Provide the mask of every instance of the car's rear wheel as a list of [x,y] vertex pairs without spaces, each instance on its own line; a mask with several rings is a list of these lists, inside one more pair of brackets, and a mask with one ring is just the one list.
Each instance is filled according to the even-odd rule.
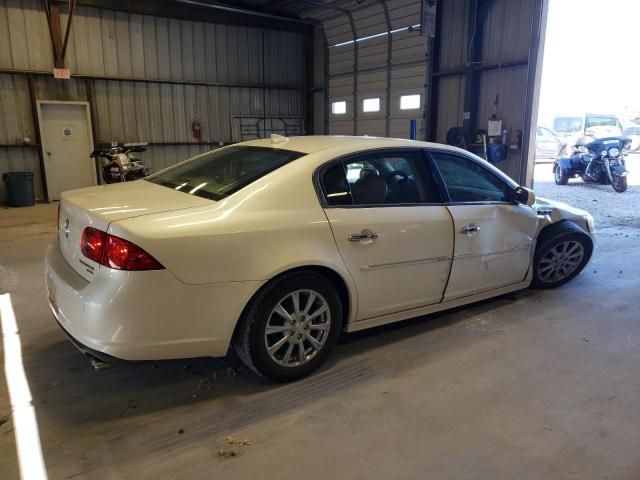
[[250,369],[268,379],[281,382],[296,380],[309,374],[322,365],[337,342],[342,326],[342,304],[335,287],[328,279],[318,273],[301,271],[282,276],[269,283],[251,302],[247,308],[234,338],[234,347],[240,358]]
[[547,227],[540,236],[534,257],[532,288],[555,288],[569,281],[580,273],[589,261],[593,248],[592,239],[577,225],[567,220]]

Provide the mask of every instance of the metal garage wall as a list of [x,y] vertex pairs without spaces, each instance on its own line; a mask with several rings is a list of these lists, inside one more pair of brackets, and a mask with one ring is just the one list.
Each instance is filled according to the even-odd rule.
[[[35,142],[36,137],[28,81],[31,76],[34,99],[91,101],[96,144],[118,141],[146,141],[152,144],[143,157],[154,170],[218,145],[270,133],[269,126],[278,131],[286,122],[289,133],[303,132],[304,70],[302,34],[298,33],[172,19],[78,6],[74,13],[66,61],[74,77],[70,80],[54,80],[50,74],[53,64],[51,40],[44,11],[40,0],[0,0],[0,171],[31,170],[38,176],[36,183],[38,197],[43,198],[38,149],[33,146],[15,146],[16,139],[28,136]],[[196,143],[191,134],[191,126],[196,110],[201,123],[202,143]],[[4,198],[3,187],[0,183],[0,204]],[[62,24],[66,25],[67,15],[62,12]]]
[[[418,138],[424,138],[425,132],[424,127],[427,67],[427,40],[419,32],[421,2],[416,0],[363,0],[357,1],[338,2],[304,13],[302,17],[314,20],[321,25],[328,48],[326,75],[328,91],[324,132],[333,134],[408,137],[410,120],[415,118],[418,123]],[[400,111],[400,95],[421,94],[420,109]],[[380,112],[363,112],[362,100],[375,97],[380,98]],[[346,100],[347,110],[345,114],[331,114],[331,103]]]
[[[521,150],[509,150],[508,159],[497,166],[521,184],[530,184],[531,162],[528,149],[531,136],[531,118],[537,118],[537,87],[536,77],[540,71],[546,9],[546,0],[493,0],[488,2],[480,0],[443,0],[438,2],[438,26],[433,79],[433,108],[430,118],[430,138],[439,142],[445,142],[447,132],[450,128],[463,126],[465,91],[465,80],[471,67],[475,80],[473,89],[474,105],[471,121],[474,131],[487,128],[487,123],[493,114],[503,121],[503,128],[509,131],[509,143],[515,143],[517,131],[521,131],[524,139]],[[469,33],[470,18],[478,7],[485,10],[480,42],[480,58],[470,63],[469,45],[471,40]],[[482,153],[480,148],[469,148],[476,153]]]

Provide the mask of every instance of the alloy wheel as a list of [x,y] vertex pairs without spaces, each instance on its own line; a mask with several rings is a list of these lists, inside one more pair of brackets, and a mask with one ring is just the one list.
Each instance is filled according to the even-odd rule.
[[311,290],[296,290],[283,297],[272,310],[266,325],[264,338],[267,351],[272,360],[282,367],[297,367],[307,363],[318,354],[327,341],[331,325],[331,315],[329,305],[325,298],[318,292]]
[[584,248],[580,242],[572,240],[568,240],[557,244],[546,253],[539,262],[538,271],[538,275],[541,281],[548,283],[557,282],[569,277],[581,264],[585,253]]

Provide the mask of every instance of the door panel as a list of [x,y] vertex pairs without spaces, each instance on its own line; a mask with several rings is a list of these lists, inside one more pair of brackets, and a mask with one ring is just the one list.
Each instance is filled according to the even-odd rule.
[[61,191],[91,186],[96,184],[95,164],[89,156],[93,148],[90,123],[87,111],[88,107],[85,103],[57,102],[39,102],[38,107],[40,114],[40,127],[46,179],[49,200],[59,200]]
[[451,274],[444,299],[446,301],[523,281],[530,266],[531,258],[532,239],[536,228],[537,218],[535,211],[531,207],[524,205],[500,204],[486,204],[484,205],[453,205],[448,207],[454,220],[455,238],[455,251]]
[[[453,243],[453,231],[451,218],[445,206],[436,205],[405,206],[358,208],[327,208],[325,212],[329,221],[340,253],[356,285],[358,296],[358,308],[356,321],[439,302],[442,298],[450,269]],[[367,238],[357,241],[349,240],[349,235],[364,233],[378,234],[376,239]]]

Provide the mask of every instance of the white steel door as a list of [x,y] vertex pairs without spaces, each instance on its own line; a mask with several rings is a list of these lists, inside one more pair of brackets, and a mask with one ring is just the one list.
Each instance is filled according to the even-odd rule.
[[453,252],[453,226],[451,216],[442,202],[433,174],[428,168],[422,151],[417,149],[403,150],[376,150],[355,155],[331,166],[322,175],[323,190],[326,196],[326,213],[339,251],[356,285],[357,291],[357,321],[441,302],[449,274]]
[[62,191],[96,185],[95,161],[89,157],[93,147],[89,110],[87,102],[66,102],[38,101],[38,111],[46,182],[49,200],[59,200]]
[[489,204],[487,205],[455,205],[448,207],[454,220],[455,240],[455,251],[451,274],[444,301],[447,301],[523,281],[530,266],[531,258],[532,238],[536,228],[537,216],[533,209],[527,205]]
[[[391,207],[352,209],[333,208],[326,211],[339,251],[357,287],[358,301],[357,321],[440,302],[442,298],[450,269],[453,241],[451,218],[444,206],[428,206]],[[357,240],[351,235],[364,235],[363,240]],[[366,238],[367,234],[376,238]]]
[[430,154],[447,190],[448,208],[454,221],[455,249],[451,273],[445,294],[444,302],[523,281],[531,262],[532,239],[537,223],[537,214],[530,206],[517,204],[514,200],[515,183],[488,163],[476,157],[468,157],[457,152],[432,150]]

